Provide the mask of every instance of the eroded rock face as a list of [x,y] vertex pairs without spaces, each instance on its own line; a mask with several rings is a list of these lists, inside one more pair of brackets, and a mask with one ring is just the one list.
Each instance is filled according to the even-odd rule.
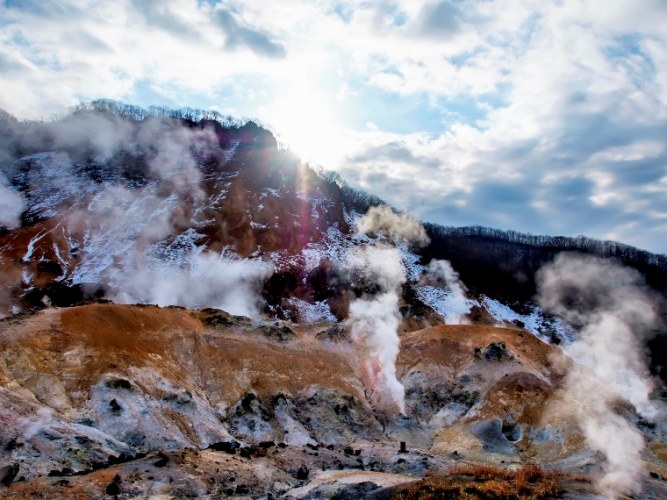
[[[561,368],[552,362],[559,350],[519,331],[480,326],[444,326],[403,334],[397,373],[406,390],[406,415],[392,415],[372,406],[359,376],[360,354],[333,323],[327,326],[283,323],[292,333],[287,340],[262,332],[263,323],[234,317],[222,311],[97,303],[66,309],[54,309],[0,323],[0,466],[6,476],[0,494],[28,497],[44,490],[55,497],[76,493],[88,497],[103,496],[109,487],[119,495],[251,495],[333,496],[341,492],[378,491],[420,478],[428,471],[448,471],[455,463],[515,463],[532,460],[578,470],[579,464],[600,461],[586,449],[575,421],[546,411],[558,403]],[[652,441],[652,467],[662,467],[658,453],[665,434],[661,425],[646,426],[646,436]],[[502,360],[476,358],[475,352],[500,352]],[[659,478],[646,487],[658,488]],[[402,454],[400,442],[407,442]]]

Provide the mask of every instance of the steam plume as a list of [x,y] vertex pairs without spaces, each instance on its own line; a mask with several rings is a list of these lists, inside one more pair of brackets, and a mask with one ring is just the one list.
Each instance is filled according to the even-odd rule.
[[371,207],[365,216],[357,222],[357,233],[367,233],[374,232],[393,239],[395,243],[405,246],[413,246],[423,247],[429,244],[430,240],[424,228],[420,222],[413,218],[405,214],[398,214],[393,212],[391,208],[385,205]]
[[130,153],[130,164],[125,163],[123,168],[134,168],[144,179],[139,186],[126,187],[117,183],[107,183],[94,195],[85,212],[69,214],[67,223],[70,233],[83,235],[85,254],[71,279],[75,282],[101,282],[110,285],[106,295],[115,301],[125,303],[141,302],[162,305],[180,305],[192,308],[213,307],[224,309],[231,313],[255,317],[260,314],[259,284],[271,274],[272,267],[264,263],[238,259],[229,250],[216,254],[205,251],[205,238],[194,229],[206,208],[207,197],[203,187],[203,177],[199,166],[202,160],[220,148],[217,137],[211,129],[188,128],[169,118],[150,118],[137,125],[130,125],[113,116],[83,114],[68,118],[67,125],[69,146],[74,147],[79,143],[88,143],[101,155],[112,155],[121,151]]
[[380,291],[376,296],[359,298],[350,305],[348,321],[352,331],[352,336],[364,359],[362,363],[362,377],[371,394],[371,398],[379,407],[388,408],[392,400],[401,413],[405,413],[404,388],[397,378],[395,364],[399,351],[400,341],[397,333],[400,317],[398,306],[399,300],[398,289],[405,279],[401,264],[400,252],[392,247],[381,248],[365,246],[352,253],[350,260],[351,266],[360,270],[379,286]]
[[465,315],[469,313],[473,303],[466,296],[467,288],[460,279],[458,274],[453,268],[450,262],[446,260],[432,260],[427,268],[427,277],[443,284],[447,287],[451,294],[447,298],[447,308],[448,312],[446,319],[447,323],[460,324]]
[[21,195],[16,191],[8,187],[4,175],[0,172],[0,228],[12,229],[16,227],[20,224],[20,216],[24,209],[24,201]]
[[[367,245],[350,252],[348,259],[350,267],[361,272],[367,280],[373,283],[379,288],[379,292],[373,296],[359,298],[350,305],[348,321],[351,326],[353,338],[359,347],[364,359],[362,363],[362,375],[365,384],[371,393],[371,398],[379,407],[390,408],[392,402],[403,414],[405,411],[404,388],[397,378],[395,365],[401,343],[397,332],[400,321],[399,302],[399,288],[406,280],[400,251],[392,247],[375,247]],[[365,216],[357,222],[357,236],[366,233],[374,233],[392,240],[399,246],[426,246],[430,241],[422,225],[416,220],[404,214],[396,214],[388,206],[370,207]]]
[[564,388],[569,399],[574,401],[572,410],[577,419],[590,447],[603,453],[606,458],[605,472],[597,485],[603,494],[609,497],[639,491],[642,466],[640,454],[645,445],[641,433],[611,408],[618,399],[628,400],[644,418],[654,419],[659,411],[649,397],[653,386],[640,345],[657,321],[653,299],[638,272],[610,262],[591,257],[560,253],[554,263],[544,267],[538,274],[538,301],[544,309],[559,316],[581,328],[579,338],[564,350],[576,363],[565,378]]
[[166,265],[155,262],[155,266],[142,266],[133,271],[127,269],[117,278],[115,285],[118,291],[110,295],[114,301],[122,303],[154,303],[161,306],[176,304],[191,308],[215,307],[236,315],[255,317],[259,316],[261,310],[259,296],[260,285],[272,272],[272,267],[267,264],[234,258],[229,252],[220,255],[198,251],[190,257],[185,265]]

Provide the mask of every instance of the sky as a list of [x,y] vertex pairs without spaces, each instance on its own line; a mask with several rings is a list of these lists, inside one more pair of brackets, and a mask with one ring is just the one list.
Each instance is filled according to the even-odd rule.
[[109,98],[141,106],[159,105],[213,109],[236,117],[256,119],[277,133],[282,143],[314,165],[339,172],[348,183],[376,195],[424,220],[450,226],[479,225],[531,233],[612,239],[661,254],[667,251],[667,0],[279,0],[162,0],[0,0],[0,107],[20,119],[50,119],[82,101]]

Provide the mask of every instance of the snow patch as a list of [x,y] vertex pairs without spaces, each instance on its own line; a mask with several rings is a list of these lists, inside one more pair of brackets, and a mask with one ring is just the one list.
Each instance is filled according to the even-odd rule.
[[447,324],[456,324],[460,323],[460,318],[468,313],[473,306],[480,305],[478,301],[471,299],[467,299],[463,303],[455,297],[452,292],[433,286],[425,285],[416,287],[416,292],[419,299],[443,317]]
[[509,306],[489,297],[482,295],[481,300],[481,304],[497,322],[521,322],[524,328],[529,331],[542,340],[549,341],[549,332],[551,331],[562,341],[570,342],[574,340],[574,329],[558,318],[547,318],[539,307],[534,306],[529,314],[521,314],[516,312]]
[[291,298],[288,302],[296,308],[299,322],[313,323],[326,321],[329,322],[333,322],[337,321],[335,316],[333,315],[329,306],[326,302],[316,302],[312,304],[297,298]]

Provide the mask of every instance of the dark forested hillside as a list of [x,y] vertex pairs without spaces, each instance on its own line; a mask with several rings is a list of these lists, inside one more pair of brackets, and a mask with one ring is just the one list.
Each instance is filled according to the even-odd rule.
[[566,251],[582,253],[608,259],[615,259],[627,266],[637,269],[645,278],[648,285],[664,294],[667,293],[667,257],[650,253],[627,245],[611,241],[601,241],[581,236],[574,238],[529,235],[513,231],[504,231],[476,226],[455,228],[426,223],[425,227],[432,242],[421,252],[426,261],[434,258],[450,260],[468,287],[477,291],[512,302],[530,300],[536,292],[535,278],[538,270],[546,263],[551,262],[558,253]]

